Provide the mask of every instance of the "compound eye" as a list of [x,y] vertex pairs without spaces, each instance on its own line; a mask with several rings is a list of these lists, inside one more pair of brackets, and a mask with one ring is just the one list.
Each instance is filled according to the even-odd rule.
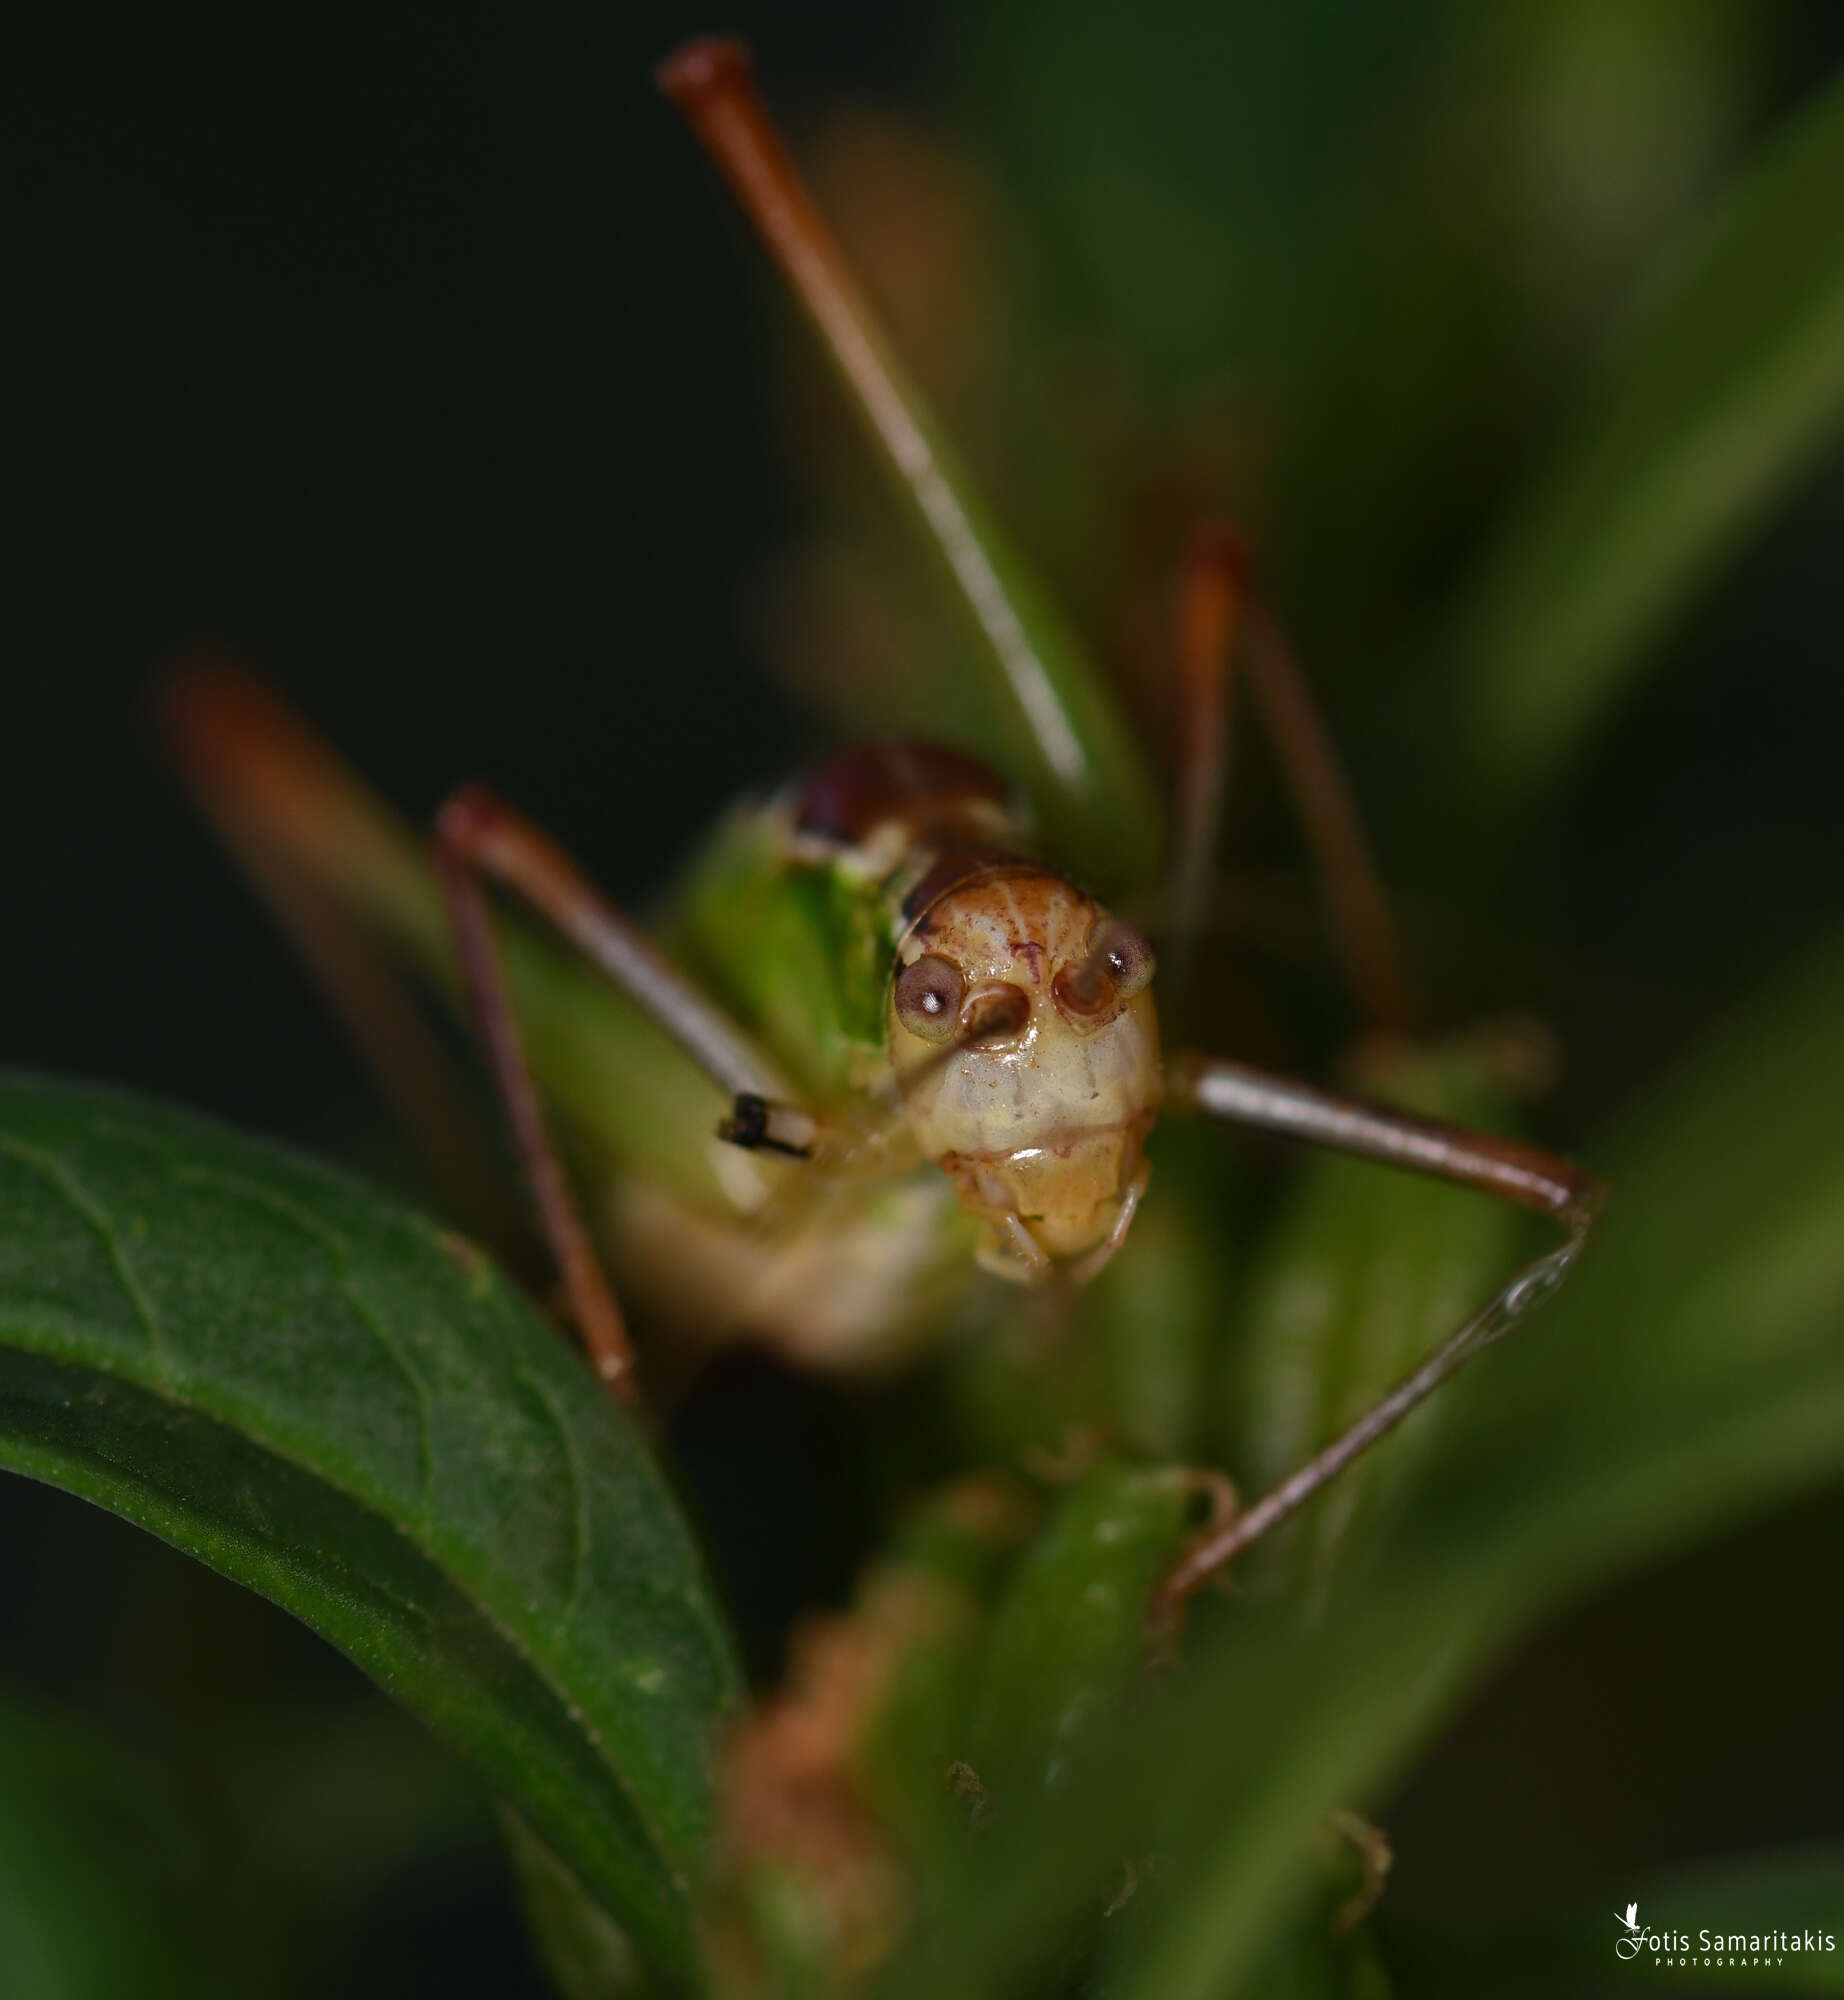
[[1155,961],[1151,946],[1140,931],[1122,918],[1105,917],[1093,929],[1083,961],[1059,971],[1054,984],[1055,994],[1066,1015],[1080,1030],[1085,1022],[1099,1026],[1101,1017],[1143,990],[1153,978]]
[[894,1004],[898,1019],[911,1034],[931,1042],[945,1042],[957,1032],[966,983],[959,969],[945,958],[928,953],[898,972],[894,988]]
[[1148,940],[1136,926],[1119,917],[1109,917],[1101,923],[1091,939],[1089,950],[1090,962],[1104,968],[1119,997],[1124,999],[1134,997],[1152,981],[1156,967],[1155,956]]

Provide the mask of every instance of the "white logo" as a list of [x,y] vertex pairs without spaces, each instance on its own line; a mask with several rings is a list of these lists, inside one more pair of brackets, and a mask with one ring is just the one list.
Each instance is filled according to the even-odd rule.
[[1632,1962],[1643,1953],[1651,1954],[1654,1966],[1784,1966],[1788,1955],[1833,1952],[1837,1949],[1836,1935],[1822,1930],[1776,1930],[1752,1934],[1713,1932],[1705,1927],[1692,1934],[1675,1929],[1657,1931],[1640,1925],[1637,1902],[1627,1904],[1624,1914],[1616,1914],[1623,1933],[1615,1938],[1615,1952],[1622,1962]]

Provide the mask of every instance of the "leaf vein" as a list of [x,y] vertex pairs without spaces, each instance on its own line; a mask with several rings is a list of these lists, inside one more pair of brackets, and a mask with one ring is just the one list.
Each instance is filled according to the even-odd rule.
[[132,1307],[151,1356],[164,1369],[170,1364],[157,1314],[128,1257],[116,1220],[58,1156],[11,1136],[0,1134],[0,1152],[12,1157],[51,1186],[90,1227],[100,1240],[115,1278]]
[[558,1629],[565,1630],[575,1622],[587,1574],[592,1534],[590,1519],[588,1482],[577,1439],[565,1413],[558,1405],[552,1386],[530,1369],[520,1367],[519,1380],[534,1393],[558,1433],[571,1484],[572,1557],[570,1581]]
[[215,1185],[238,1198],[268,1209],[293,1225],[325,1251],[333,1263],[341,1292],[356,1320],[372,1335],[411,1390],[417,1420],[418,1506],[425,1522],[431,1507],[434,1477],[432,1413],[428,1388],[407,1353],[353,1281],[349,1245],[343,1233],[291,1199],[235,1173],[175,1161],[171,1165],[172,1178],[183,1183]]

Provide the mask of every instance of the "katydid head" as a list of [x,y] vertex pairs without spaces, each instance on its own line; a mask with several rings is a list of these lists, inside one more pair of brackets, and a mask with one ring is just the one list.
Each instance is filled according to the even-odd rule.
[[1163,1092],[1157,1022],[1150,991],[1153,953],[1140,932],[1053,873],[1019,865],[978,875],[941,895],[917,916],[899,945],[887,1006],[887,1046],[917,1147],[956,1180],[962,1207],[989,1224],[981,1261],[1009,1276],[1042,1277],[1067,1259],[1095,1260],[1119,1242],[1143,1181],[1142,1148]]

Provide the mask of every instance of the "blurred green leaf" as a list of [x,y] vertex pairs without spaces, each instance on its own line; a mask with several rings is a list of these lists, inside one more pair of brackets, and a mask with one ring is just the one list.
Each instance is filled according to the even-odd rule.
[[1146,1614],[1152,1589],[1182,1552],[1198,1487],[1182,1467],[1154,1470],[1106,1460],[1085,1473],[1061,1498],[1056,1513],[1029,1550],[995,1612],[977,1693],[967,1725],[968,1758],[1000,1806],[1024,1794],[1061,1789],[1098,1734],[1110,1725],[1143,1663]]
[[542,1964],[562,2000],[643,2000],[656,1991],[647,1981],[625,1932],[515,1812],[505,1808],[501,1814],[501,1830],[507,1857],[518,1886],[522,1908]]
[[0,1991],[23,2000],[195,2000],[247,1990],[224,1947],[227,1926],[213,1923],[203,1844],[161,1775],[125,1745],[37,1700],[19,1696],[0,1699]]
[[695,1960],[687,1901],[709,1828],[709,1735],[737,1695],[737,1670],[693,1548],[644,1442],[553,1332],[472,1246],[328,1170],[170,1110],[106,1092],[11,1075],[0,1080],[0,1462],[107,1506],[297,1613],[476,1762],[661,1967],[685,1980]]
[[[1362,1415],[1492,1294],[1515,1269],[1528,1218],[1474,1193],[1322,1150],[1304,1149],[1293,1195],[1257,1253],[1251,1298],[1237,1337],[1227,1429],[1234,1442],[1226,1458],[1249,1498],[1273,1487]],[[1262,1589],[1322,1593],[1348,1561],[1370,1549],[1455,1405],[1437,1395],[1342,1476],[1321,1503],[1279,1530],[1246,1559],[1241,1582],[1260,1576]],[[1517,1129],[1504,1095],[1486,1081],[1494,1061],[1486,1037],[1393,1053],[1364,1082],[1367,1093],[1415,1113],[1502,1132]]]
[[1507,529],[1461,612],[1455,639],[1467,689],[1468,767],[1488,794],[1524,801],[1555,781],[1562,764],[1634,684],[1650,641],[1734,544],[1833,439],[1844,410],[1844,242],[1835,226],[1836,190],[1844,181],[1844,78],[1833,79],[1789,124],[1660,270],[1572,436]]
[[1605,1240],[1545,1319],[1444,1392],[1458,1401],[1374,1573],[1315,1621],[1235,1603],[1194,1621],[1189,1667],[1162,1704],[1111,1742],[1105,1763],[1046,1810],[998,1829],[954,1912],[968,1995],[1012,1993],[1051,1939],[1090,1912],[1129,1828],[1167,1857],[1171,1876],[1132,1991],[1165,2000],[1221,2000],[1244,1987],[1261,1945],[1300,1903],[1307,1839],[1336,1805],[1361,1805],[1399,1766],[1491,1657],[1567,1596],[1844,1467],[1844,1067],[1836,1059],[1837,1021],[1844,1016],[1844,937],[1833,937],[1742,1016],[1595,1155],[1615,1188]]

